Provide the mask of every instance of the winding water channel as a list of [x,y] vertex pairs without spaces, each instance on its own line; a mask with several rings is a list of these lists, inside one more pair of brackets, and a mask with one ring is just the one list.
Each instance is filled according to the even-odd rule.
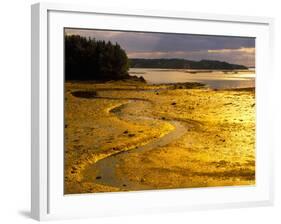
[[[175,128],[168,133],[158,138],[152,140],[143,145],[137,145],[132,149],[128,151],[122,151],[102,159],[91,165],[85,169],[84,174],[85,177],[91,177],[90,180],[96,183],[100,184],[119,188],[121,190],[140,190],[149,189],[149,186],[145,185],[140,182],[133,182],[129,180],[126,176],[122,176],[122,179],[116,175],[116,168],[118,164],[122,163],[123,158],[127,157],[131,153],[139,153],[152,150],[156,148],[164,146],[178,139],[184,135],[187,131],[187,127],[192,127],[197,124],[192,121],[183,123],[182,121],[169,119],[165,121],[168,122]],[[102,99],[111,100],[127,100],[127,102],[113,108],[108,112],[115,115],[119,119],[124,120],[127,122],[138,120],[161,120],[154,117],[143,116],[135,115],[129,115],[123,112],[128,106],[134,106],[138,101],[142,101],[147,108],[151,107],[151,101],[140,98],[125,98],[107,97],[95,96],[96,100]],[[134,108],[139,108],[136,104]]]

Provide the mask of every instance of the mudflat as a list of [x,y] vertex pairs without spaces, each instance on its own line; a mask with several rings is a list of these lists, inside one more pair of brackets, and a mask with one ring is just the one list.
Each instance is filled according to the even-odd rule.
[[198,187],[255,185],[255,93],[254,88],[216,90],[208,89],[197,83],[154,85],[130,81],[113,81],[104,83],[84,82],[65,82],[65,194],[106,192]]

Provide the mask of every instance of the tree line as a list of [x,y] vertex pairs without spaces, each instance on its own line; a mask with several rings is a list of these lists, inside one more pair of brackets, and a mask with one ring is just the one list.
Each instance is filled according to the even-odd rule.
[[240,69],[247,69],[247,67],[242,65],[232,64],[226,62],[211,60],[207,60],[193,61],[184,59],[172,58],[164,59],[166,58],[160,59],[150,59],[136,58],[134,59],[130,59],[130,66],[133,68],[153,68],[174,69],[211,69],[218,70],[223,69],[227,70]]
[[92,38],[88,38],[82,37],[78,35],[73,35],[69,36],[65,36],[65,80],[117,80],[130,78],[128,73],[129,65],[129,61],[125,51],[122,49],[118,43],[113,44],[109,40],[108,42],[97,40]]

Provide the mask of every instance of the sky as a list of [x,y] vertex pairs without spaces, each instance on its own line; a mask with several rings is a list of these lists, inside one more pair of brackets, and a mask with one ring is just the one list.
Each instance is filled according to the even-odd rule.
[[179,34],[169,33],[156,33],[142,32],[97,30],[87,29],[72,29],[68,28],[64,30],[66,35],[77,35],[94,38],[97,40],[111,41],[113,43],[117,42],[126,52],[129,58],[181,58],[198,61],[203,59],[225,61],[229,63],[244,65],[248,67],[255,67],[255,38],[249,37],[210,36],[206,35]]

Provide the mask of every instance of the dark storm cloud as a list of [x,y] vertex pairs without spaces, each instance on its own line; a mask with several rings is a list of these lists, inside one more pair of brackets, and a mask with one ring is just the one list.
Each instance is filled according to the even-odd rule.
[[203,50],[226,49],[234,49],[242,47],[254,47],[254,39],[237,37],[232,37],[212,36],[186,35],[164,34],[158,34],[159,38],[158,44],[156,45],[155,50],[172,51],[198,51]]
[[[173,57],[186,58],[192,60],[210,59],[215,60],[220,60],[224,59],[229,62],[243,64],[249,66],[255,66],[254,58],[255,52],[254,50],[255,46],[255,38],[241,37],[213,36],[182,34],[154,33],[132,32],[106,31],[97,30],[75,29],[66,29],[66,35],[78,34],[82,36],[94,38],[100,40],[115,42],[119,43],[127,52],[129,57],[160,58],[160,57],[167,58],[175,58]],[[212,50],[217,50],[219,51],[212,52]],[[251,49],[250,52],[246,49]],[[247,50],[238,50],[240,49],[245,49]]]

